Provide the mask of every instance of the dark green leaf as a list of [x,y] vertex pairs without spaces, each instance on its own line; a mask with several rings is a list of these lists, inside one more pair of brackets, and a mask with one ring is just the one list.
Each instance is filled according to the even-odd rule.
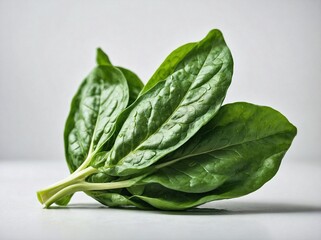
[[134,206],[140,209],[149,209],[153,208],[150,205],[143,201],[138,198],[134,199],[130,199],[133,198],[123,193],[127,190],[124,189],[120,191],[95,191],[87,192],[87,194],[98,201],[104,205],[111,207],[130,207]]
[[142,89],[143,89],[144,85],[140,79],[136,74],[129,70],[125,68],[121,67],[118,66],[117,68],[121,70],[121,71],[124,75],[127,81],[128,86],[129,90],[129,100],[128,105],[132,104],[137,98]]
[[[142,89],[143,89],[144,85],[138,76],[133,72],[125,68],[118,66],[117,67],[123,74],[127,81],[129,92],[129,100],[128,105],[135,101]],[[99,65],[112,65],[106,53],[100,48],[97,49],[97,54],[96,58],[98,66]]]
[[281,162],[282,158],[290,146],[296,134],[296,129],[283,115],[269,107],[262,107],[247,103],[235,103],[223,106],[215,117],[184,145],[165,158],[159,166],[158,171],[142,180],[141,184],[158,183],[145,186],[136,187],[135,194],[143,195],[139,197],[155,207],[167,209],[180,209],[199,205],[206,202],[221,199],[238,197],[247,194],[256,190],[275,175]]
[[165,155],[176,149],[183,144],[214,116],[220,107],[230,84],[233,68],[233,61],[229,50],[224,41],[222,34],[217,30],[213,30],[187,54],[177,66],[175,72],[143,94],[124,112],[120,116],[119,120],[124,120],[124,123],[116,138],[114,146],[111,150],[104,171],[108,172],[112,175],[126,175],[134,173],[152,164]]
[[[157,184],[147,184],[144,188],[144,193],[141,195],[133,195],[139,198],[158,209],[169,210],[182,210],[198,206],[211,201],[234,198],[246,195],[256,190],[273,177],[276,173],[284,153],[279,153],[263,161],[262,169],[257,169],[258,173],[246,178],[244,175],[244,180],[234,181],[228,181],[215,190],[203,193],[188,193],[169,189]],[[240,173],[238,176],[241,178]]]
[[296,129],[283,115],[269,107],[264,107],[242,102],[221,106],[231,81],[233,66],[232,57],[220,31],[212,30],[201,42],[185,44],[169,55],[144,87],[137,75],[125,68],[112,66],[107,54],[98,47],[96,59],[98,65],[83,82],[72,102],[65,129],[65,152],[68,165],[72,174],[59,182],[37,192],[38,199],[46,208],[55,202],[59,205],[67,205],[74,192],[83,191],[106,206],[117,207],[135,206],[142,209],[156,208],[170,210],[181,210],[197,206],[210,201],[239,197],[257,190],[273,177],[278,170],[282,159],[289,148],[296,134]]
[[103,66],[104,65],[112,65],[108,56],[101,48],[97,48],[96,57],[96,61],[97,65]]
[[128,89],[126,80],[121,72],[117,68],[110,66],[99,66],[95,68],[83,82],[72,101],[71,108],[65,127],[64,137],[65,143],[65,153],[68,165],[71,171],[75,171],[84,161],[87,157],[96,153],[113,134],[115,121],[120,112],[127,106],[128,100]]
[[178,48],[171,53],[170,54],[156,71],[151,78],[144,87],[141,93],[142,94],[144,93],[153,87],[159,82],[164,80],[169,76],[174,73],[177,69],[178,64],[182,62],[186,56],[196,45],[196,43],[188,43]]

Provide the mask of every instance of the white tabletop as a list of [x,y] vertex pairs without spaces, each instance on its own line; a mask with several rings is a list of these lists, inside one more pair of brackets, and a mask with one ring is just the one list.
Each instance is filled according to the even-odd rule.
[[190,211],[181,212],[159,211],[145,211],[133,209],[115,209],[104,207],[83,193],[76,194],[68,207],[64,208],[43,209],[37,200],[35,191],[67,176],[67,168],[62,160],[55,161],[9,160],[0,162],[0,180],[1,184],[0,199],[0,239],[78,239],[113,239],[210,239],[321,239],[321,161],[315,161],[309,164],[305,164],[299,159],[290,159],[286,158],[276,177],[256,192],[242,198],[209,203]]

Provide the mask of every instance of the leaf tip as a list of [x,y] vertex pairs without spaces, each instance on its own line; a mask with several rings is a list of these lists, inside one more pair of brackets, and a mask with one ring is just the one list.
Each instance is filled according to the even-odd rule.
[[111,64],[110,60],[108,56],[102,49],[103,48],[97,47],[96,50],[96,61],[98,65],[107,65]]

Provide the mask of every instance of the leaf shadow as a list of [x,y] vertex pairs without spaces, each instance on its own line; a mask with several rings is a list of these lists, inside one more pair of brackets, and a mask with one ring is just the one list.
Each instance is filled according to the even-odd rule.
[[295,213],[321,213],[321,205],[320,207],[308,205],[281,203],[256,202],[236,202],[232,204],[228,204],[222,208],[218,209],[210,208],[201,208],[203,207],[191,209],[182,212],[174,211],[166,211],[166,214],[181,215],[239,215],[262,214],[272,214]]
[[111,210],[123,211],[146,212],[158,214],[179,215],[239,215],[262,214],[272,214],[295,213],[321,213],[321,206],[317,206],[297,204],[280,203],[258,202],[233,202],[235,203],[220,204],[220,208],[212,208],[200,207],[186,210],[182,211],[154,210],[141,210],[135,207],[117,208],[110,208],[103,205],[94,203],[70,204],[67,206],[51,206],[50,209],[65,210],[79,209],[84,210],[106,209]]

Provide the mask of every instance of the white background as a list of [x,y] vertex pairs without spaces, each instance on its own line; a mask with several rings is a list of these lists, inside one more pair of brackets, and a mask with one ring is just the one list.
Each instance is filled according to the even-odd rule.
[[64,124],[72,97],[81,81],[95,65],[95,48],[100,46],[108,53],[113,63],[132,69],[146,82],[159,65],[172,50],[185,43],[202,39],[212,28],[218,28],[222,31],[234,57],[235,67],[233,80],[225,102],[247,101],[276,108],[289,118],[298,128],[298,135],[286,158],[292,161],[290,156],[297,156],[300,161],[308,162],[320,158],[321,109],[321,1],[314,0],[306,1],[184,1],[78,1],[0,1],[0,159],[40,159],[44,161],[51,159],[59,159],[63,162],[63,140],[62,136]]

